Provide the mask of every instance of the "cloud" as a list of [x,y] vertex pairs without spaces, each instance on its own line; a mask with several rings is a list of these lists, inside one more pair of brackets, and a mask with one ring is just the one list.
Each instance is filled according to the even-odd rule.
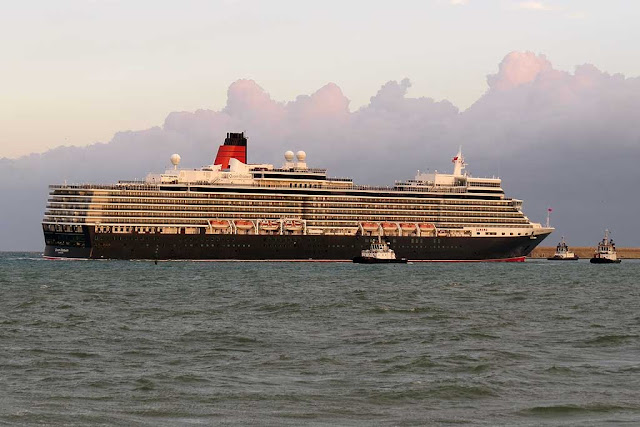
[[510,52],[503,60],[500,64],[498,73],[488,76],[487,81],[490,89],[501,90],[511,89],[520,85],[531,82],[536,79],[538,75],[545,71],[551,70],[552,66],[543,54],[538,56],[531,52]]
[[468,4],[468,0],[451,0],[448,2],[452,5],[464,5]]
[[583,12],[572,12],[566,14],[566,17],[573,20],[581,20],[587,18],[587,15]]
[[0,216],[0,250],[41,249],[43,244],[39,223],[46,204],[47,184],[65,182],[114,182],[120,179],[142,178],[147,172],[164,170],[172,153],[181,153],[183,167],[198,167],[212,162],[218,146],[228,131],[245,131],[249,139],[249,161],[281,164],[283,151],[305,149],[310,166],[327,167],[332,175],[354,177],[356,182],[383,185],[392,184],[395,179],[411,178],[417,169],[450,169],[450,157],[461,143],[473,175],[501,175],[508,195],[525,200],[524,212],[534,220],[543,221],[548,205],[554,208],[552,222],[574,245],[593,244],[606,226],[613,230],[620,245],[640,245],[640,231],[635,217],[640,205],[636,197],[640,171],[635,163],[640,156],[640,79],[605,73],[591,64],[578,65],[572,73],[555,69],[545,56],[527,52],[511,52],[499,63],[496,73],[487,76],[487,90],[468,110],[460,112],[450,101],[410,96],[411,83],[408,79],[385,82],[364,107],[351,112],[349,100],[338,86],[330,82],[313,93],[301,95],[288,102],[274,101],[266,90],[252,80],[238,80],[229,87],[227,105],[221,109],[169,113],[162,126],[140,131],[117,133],[109,143],[83,147],[64,147],[16,159],[0,159],[0,193],[4,199]]
[[538,1],[526,1],[518,3],[518,7],[521,9],[539,11],[549,11],[554,10],[552,7]]

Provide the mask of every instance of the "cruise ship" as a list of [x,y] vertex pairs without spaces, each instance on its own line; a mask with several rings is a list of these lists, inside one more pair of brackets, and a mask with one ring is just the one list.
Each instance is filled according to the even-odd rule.
[[285,153],[282,167],[247,163],[247,139],[243,133],[228,133],[212,165],[197,169],[179,169],[180,155],[171,155],[172,168],[160,174],[150,174],[142,181],[123,181],[107,185],[51,185],[47,205],[42,224],[45,242],[44,256],[49,258],[181,260],[279,260],[350,261],[382,236],[398,256],[413,261],[522,261],[553,229],[531,221],[522,213],[522,200],[505,197],[500,178],[476,178],[466,173],[464,160],[460,150],[453,160],[453,173],[418,173],[415,178],[384,187],[356,185],[352,179],[329,177],[326,170],[308,167],[304,151]]

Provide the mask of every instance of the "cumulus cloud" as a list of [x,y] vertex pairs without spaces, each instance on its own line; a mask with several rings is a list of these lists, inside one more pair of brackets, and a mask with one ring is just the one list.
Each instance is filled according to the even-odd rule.
[[534,81],[543,71],[547,71],[553,69],[551,64],[544,55],[538,56],[531,52],[510,52],[503,60],[500,64],[498,73],[488,76],[487,83],[491,89],[502,90],[511,89],[517,86]]
[[525,1],[523,2],[518,3],[518,7],[521,9],[531,10],[538,11],[549,11],[554,9],[550,6],[544,3],[537,1]]
[[47,184],[66,182],[112,182],[122,179],[142,178],[148,171],[163,170],[171,153],[181,153],[184,167],[197,167],[211,162],[227,131],[245,131],[249,139],[249,161],[281,164],[284,150],[306,150],[310,166],[328,167],[333,175],[354,177],[358,183],[383,184],[412,177],[417,169],[450,169],[450,157],[461,143],[474,175],[501,175],[508,195],[524,199],[524,212],[535,220],[543,221],[547,206],[555,207],[552,222],[574,245],[590,244],[599,239],[602,228],[609,227],[622,245],[640,245],[640,234],[635,216],[640,206],[635,197],[640,170],[635,163],[640,156],[640,79],[605,73],[591,64],[578,65],[572,73],[555,69],[545,56],[527,52],[511,52],[501,61],[495,74],[487,76],[488,90],[469,108],[461,113],[451,102],[408,96],[411,85],[408,79],[386,82],[362,109],[350,111],[349,100],[337,85],[330,83],[309,94],[299,96],[288,102],[277,102],[253,80],[239,80],[229,87],[227,105],[219,111],[171,112],[162,126],[141,131],[117,133],[109,143],[80,148],[65,147],[16,159],[0,159],[0,191],[4,202],[0,217],[0,249],[39,249],[43,246],[39,224],[46,202]]

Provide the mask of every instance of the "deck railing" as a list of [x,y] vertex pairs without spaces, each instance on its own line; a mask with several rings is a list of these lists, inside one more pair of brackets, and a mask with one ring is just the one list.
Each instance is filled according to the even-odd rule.
[[265,183],[240,184],[228,183],[215,183],[205,182],[179,183],[151,184],[140,181],[121,181],[117,184],[57,184],[49,185],[49,189],[58,190],[70,189],[77,190],[120,190],[143,191],[160,191],[160,186],[180,185],[188,190],[192,187],[227,187],[250,188],[292,189],[321,190],[345,190],[368,191],[399,192],[411,192],[455,194],[467,193],[467,188],[463,186],[453,186],[449,187],[439,186],[424,187],[420,186],[389,186],[351,185],[338,185],[326,186],[308,183],[308,187],[291,187],[288,185],[277,185]]

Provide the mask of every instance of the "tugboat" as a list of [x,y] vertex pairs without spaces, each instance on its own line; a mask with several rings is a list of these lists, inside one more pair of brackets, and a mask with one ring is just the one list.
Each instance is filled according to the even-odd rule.
[[609,230],[605,230],[604,238],[602,240],[598,245],[593,257],[590,260],[591,263],[620,263],[622,259],[618,259],[614,241],[609,239]]
[[565,241],[563,236],[559,244],[557,245],[555,254],[553,256],[546,258],[549,260],[559,260],[563,261],[570,260],[577,260],[580,258],[574,252],[570,251]]
[[354,263],[370,264],[381,263],[407,263],[407,258],[396,258],[395,252],[391,249],[389,247],[387,243],[381,240],[380,236],[378,236],[378,242],[373,242],[368,250],[366,249],[361,251],[361,255],[353,258]]

